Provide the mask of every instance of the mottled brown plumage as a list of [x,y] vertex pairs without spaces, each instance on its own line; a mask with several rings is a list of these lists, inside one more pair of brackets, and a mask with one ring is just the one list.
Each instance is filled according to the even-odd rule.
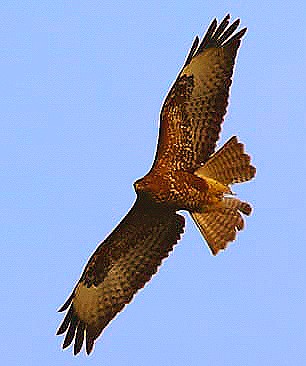
[[85,330],[86,348],[88,355],[91,351],[95,340],[106,326],[125,305],[130,302],[136,291],[144,286],[156,271],[162,260],[167,257],[169,253],[180,238],[184,228],[184,217],[175,213],[175,211],[165,205],[159,205],[145,197],[140,196],[128,214],[106,240],[99,245],[87,264],[81,277],[72,294],[59,311],[63,311],[69,308],[67,315],[57,333],[62,334],[68,329],[63,345],[63,349],[70,344],[75,336],[74,351],[75,355],[79,352],[83,343]]
[[117,227],[98,247],[88,262],[78,283],[70,296],[60,311],[68,310],[57,334],[66,333],[63,349],[74,342],[74,354],[79,353],[85,341],[87,354],[92,351],[95,341],[107,325],[149,280],[178,241],[184,229],[184,217],[175,213],[179,210],[188,210],[208,244],[214,255],[226,247],[229,242],[234,240],[237,232],[243,229],[244,223],[242,214],[251,214],[251,206],[232,195],[230,185],[250,180],[255,174],[255,169],[250,163],[250,158],[244,151],[243,144],[239,143],[236,137],[231,138],[220,150],[214,153],[228,102],[229,90],[236,56],[245,28],[234,34],[239,24],[238,19],[229,27],[229,14],[218,26],[216,20],[213,21],[201,42],[196,38],[187,57],[183,68],[169,92],[162,108],[157,153],[151,169],[147,175],[134,183],[137,199],[130,211]]

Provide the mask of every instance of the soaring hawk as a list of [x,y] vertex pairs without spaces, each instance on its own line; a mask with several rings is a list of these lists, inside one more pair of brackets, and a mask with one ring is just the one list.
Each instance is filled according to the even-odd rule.
[[250,163],[250,157],[245,153],[243,144],[238,141],[237,137],[232,137],[222,148],[215,152],[216,145],[226,110],[236,55],[246,28],[234,33],[239,25],[239,18],[229,26],[230,17],[228,14],[219,25],[214,19],[201,42],[196,36],[182,69],[170,90],[161,110],[159,136],[156,157],[148,174],[134,183],[137,198],[133,206],[125,217],[114,230],[98,247],[89,260],[80,279],[68,299],[59,311],[68,311],[56,334],[66,333],[63,349],[74,342],[74,354],[79,353],[85,340],[87,354],[91,353],[95,341],[110,322],[156,272],[163,259],[168,256],[184,231],[184,217],[176,213],[180,210],[186,210],[190,214],[206,241],[211,251],[215,255],[235,239],[236,233],[242,229],[244,225],[242,214],[250,215],[252,206],[234,197],[230,188],[232,184],[248,181],[255,176],[255,169]]

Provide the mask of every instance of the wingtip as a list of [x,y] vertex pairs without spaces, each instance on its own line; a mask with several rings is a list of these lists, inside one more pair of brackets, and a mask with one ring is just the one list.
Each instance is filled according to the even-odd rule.
[[79,352],[80,354],[81,348],[76,347],[76,344],[74,344],[73,353],[74,356],[78,356]]
[[69,347],[70,343],[67,343],[69,342],[65,340],[67,339],[65,339],[62,345],[62,349],[64,350]]
[[245,27],[240,31],[241,37],[243,37],[248,30],[248,29],[249,28]]
[[199,46],[195,55],[196,56],[204,50],[204,49],[212,47],[224,47],[229,44],[233,42],[236,46],[239,42],[238,42],[245,33],[247,28],[244,28],[236,34],[234,33],[240,24],[240,18],[236,19],[230,26],[229,23],[231,17],[228,12],[219,25],[216,18],[213,19],[208,28],[204,36],[202,41]]
[[247,27],[242,28],[240,31],[235,34],[224,43],[223,43],[222,47],[225,47],[231,44],[234,45],[235,45],[236,48],[239,47],[241,41],[243,36],[244,36],[247,31]]
[[73,299],[74,295],[74,293],[72,293],[65,302],[57,311],[58,312],[62,312],[66,310],[67,310]]
[[56,334],[59,335],[63,334],[68,328],[70,323],[72,319],[74,314],[73,313],[73,309],[74,308],[70,307],[62,322],[57,331]]
[[217,19],[218,18],[214,18],[212,22],[211,23],[210,27],[214,27],[213,28],[217,27],[218,22]]
[[94,346],[94,339],[90,338],[87,338],[86,341],[86,353],[88,356],[92,353]]
[[58,310],[57,308],[57,312],[62,312],[66,310],[67,309],[64,305],[66,304],[62,305]]
[[61,335],[66,331],[62,329],[61,326],[57,329],[57,330],[55,334],[58,336],[59,335]]
[[240,23],[240,18],[237,18],[232,24],[233,28],[234,26],[237,27],[238,27]]

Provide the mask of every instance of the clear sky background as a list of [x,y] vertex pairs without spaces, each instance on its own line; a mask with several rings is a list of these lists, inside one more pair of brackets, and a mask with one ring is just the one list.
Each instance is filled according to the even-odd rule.
[[[257,365],[306,365],[306,311],[305,158],[306,154],[305,135],[305,26],[306,6],[304,1],[18,1],[1,1],[0,10],[0,113],[1,117],[0,150],[1,171],[0,224],[1,243],[0,280],[0,352],[2,365],[112,365],[183,365],[245,366]],[[83,353],[75,359],[70,349],[64,352],[59,348],[63,337],[56,337],[55,332],[63,316],[56,311],[69,294],[97,243],[109,233],[129,209],[135,198],[131,182],[147,173],[153,159],[157,137],[160,106],[185,57],[195,35],[203,34],[213,17],[221,18],[228,12],[241,19],[248,31],[239,53],[229,108],[222,135],[221,143],[236,133],[246,145],[258,170],[256,181],[234,188],[240,197],[253,203],[256,211],[247,221],[247,227],[225,253],[213,258],[189,217],[184,237],[153,279],[111,324],[98,341],[93,354],[87,360]]]

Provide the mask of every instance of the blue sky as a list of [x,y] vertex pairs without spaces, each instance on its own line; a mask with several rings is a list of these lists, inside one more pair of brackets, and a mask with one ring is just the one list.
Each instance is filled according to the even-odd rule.
[[[306,6],[304,1],[210,1],[53,1],[1,1],[0,57],[1,73],[0,98],[1,132],[0,136],[1,186],[0,206],[1,256],[0,276],[1,312],[0,348],[2,365],[11,365],[223,365],[306,365],[306,320],[305,309],[306,298],[305,171],[305,24]],[[56,311],[69,294],[97,243],[107,235],[131,206],[135,197],[131,182],[147,173],[153,158],[157,139],[159,110],[168,89],[178,72],[195,35],[202,35],[213,17],[222,18],[228,11],[248,29],[239,54],[227,117],[224,126],[221,142],[236,134],[245,143],[258,170],[256,181],[234,188],[240,197],[254,203],[254,215],[247,220],[247,228],[227,251],[213,258],[190,219],[184,237],[153,279],[111,324],[97,342],[94,353],[85,361],[84,353],[74,359],[70,350],[60,351],[61,337],[55,337],[55,331],[63,316]]]

